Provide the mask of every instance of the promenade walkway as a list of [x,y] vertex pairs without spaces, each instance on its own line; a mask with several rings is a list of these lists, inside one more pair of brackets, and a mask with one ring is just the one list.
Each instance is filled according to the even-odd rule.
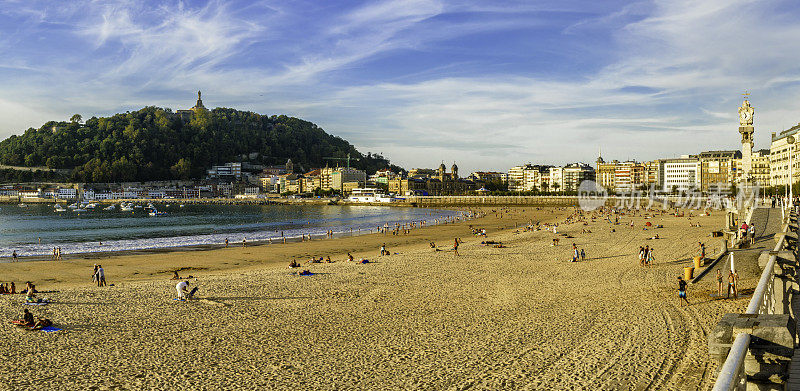
[[[759,279],[762,272],[758,265],[758,258],[763,251],[768,251],[773,249],[775,245],[774,236],[781,231],[781,213],[779,208],[758,208],[754,212],[750,222],[755,226],[756,232],[756,243],[748,248],[730,250],[734,255],[734,265],[740,279],[752,278]],[[727,283],[727,271],[730,270],[730,256],[726,256],[724,260],[724,265],[721,261],[716,268],[722,268],[725,283]],[[716,272],[709,274],[712,280],[716,275]]]

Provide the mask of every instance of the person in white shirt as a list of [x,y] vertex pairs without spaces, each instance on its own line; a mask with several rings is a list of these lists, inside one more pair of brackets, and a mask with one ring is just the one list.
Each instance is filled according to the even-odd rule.
[[188,291],[188,281],[181,281],[176,285],[177,295],[179,300],[185,300],[189,292]]
[[101,265],[98,265],[97,272],[97,282],[99,287],[106,286],[106,282],[104,274],[104,270]]

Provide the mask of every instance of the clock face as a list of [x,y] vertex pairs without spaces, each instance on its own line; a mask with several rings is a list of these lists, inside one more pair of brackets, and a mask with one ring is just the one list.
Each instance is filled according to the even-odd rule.
[[748,120],[750,117],[750,113],[747,111],[743,111],[740,116],[742,120]]

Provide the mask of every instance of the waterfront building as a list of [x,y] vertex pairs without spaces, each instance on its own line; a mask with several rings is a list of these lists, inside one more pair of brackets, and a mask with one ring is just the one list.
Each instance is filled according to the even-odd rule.
[[[429,195],[433,196],[446,195],[464,194],[478,189],[483,183],[468,179],[459,178],[457,165],[453,163],[450,174],[446,172],[446,166],[442,163],[437,170],[423,169],[416,169],[409,171],[408,177],[404,178],[395,178],[388,181],[389,192],[399,195]],[[435,175],[428,175],[431,171]]]
[[55,191],[54,198],[63,199],[76,199],[77,197],[77,189],[73,188],[59,188]]
[[525,191],[525,171],[531,169],[532,169],[532,165],[528,164],[527,165],[515,166],[509,169],[508,174],[508,191]]
[[[800,129],[800,124],[780,132],[777,136],[774,132],[771,134],[770,157],[770,180],[771,186],[785,186],[789,184],[789,177],[790,169],[789,164],[790,160],[789,158],[791,152],[792,170],[793,178],[791,183],[797,183],[800,173],[798,173],[800,166],[798,162],[799,155],[797,153],[798,132]],[[788,143],[789,135],[796,139],[794,143]]]
[[690,191],[701,187],[700,160],[696,157],[685,156],[680,158],[668,159],[659,160],[660,167],[659,171],[660,173],[659,186],[665,193],[682,192]]
[[698,157],[700,161],[701,175],[701,189],[703,192],[714,191],[729,192],[734,185],[737,178],[737,160],[741,159],[742,155],[741,151],[736,150],[730,151],[708,151],[700,153]]
[[752,165],[750,177],[751,181],[761,187],[767,187],[771,186],[770,159],[770,149],[763,149],[752,152]]

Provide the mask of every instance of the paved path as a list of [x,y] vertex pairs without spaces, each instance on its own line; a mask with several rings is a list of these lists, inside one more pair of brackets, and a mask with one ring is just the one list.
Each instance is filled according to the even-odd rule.
[[[781,230],[781,216],[780,209],[774,208],[759,208],[754,211],[751,222],[756,227],[756,243],[748,248],[733,250],[735,267],[740,279],[749,278],[759,279],[762,272],[758,265],[758,258],[763,251],[768,251],[773,249],[775,245],[774,236]],[[730,269],[730,256],[726,256],[724,260],[724,264],[720,263],[717,268],[722,268],[725,281],[727,281],[727,275],[726,271]],[[712,279],[716,276],[716,272],[710,273]]]

